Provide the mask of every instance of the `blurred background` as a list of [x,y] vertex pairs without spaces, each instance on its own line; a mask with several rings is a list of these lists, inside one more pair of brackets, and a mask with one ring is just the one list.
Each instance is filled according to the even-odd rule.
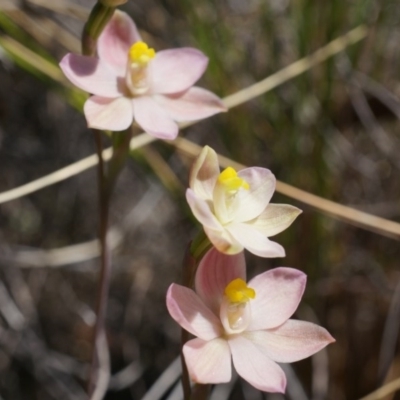
[[[256,82],[315,51],[363,23],[368,29],[366,38],[263,95],[233,109],[185,129],[181,135],[201,145],[209,145],[240,163],[270,168],[279,180],[333,201],[400,222],[400,126],[400,83],[399,78],[400,4],[393,0],[196,0],[130,0],[122,8],[132,16],[146,42],[156,49],[191,46],[201,49],[211,60],[200,85],[224,97]],[[85,399],[84,386],[89,364],[99,270],[97,235],[97,190],[95,169],[90,169],[70,179],[0,205],[0,400]],[[293,225],[274,239],[286,247],[286,259],[260,259],[247,254],[249,277],[280,264],[301,269],[308,274],[308,287],[296,317],[321,324],[335,337],[337,342],[312,358],[285,367],[289,382],[286,395],[261,394],[239,379],[215,389],[213,399],[357,400],[400,375],[399,340],[400,305],[399,238],[391,238],[350,225],[277,193],[272,202],[293,204],[305,210]],[[165,293],[171,282],[180,282],[181,262],[186,246],[198,229],[183,196],[192,159],[177,152],[171,144],[158,142],[134,151],[117,183],[111,209],[113,270],[107,317],[107,336],[110,347],[112,374],[107,400],[147,399],[179,399],[179,328],[166,312]],[[25,184],[94,153],[94,141],[81,112],[85,96],[70,86],[57,67],[59,60],[68,52],[80,52],[80,35],[94,0],[0,0],[0,192]],[[367,399],[400,399],[395,393]]]

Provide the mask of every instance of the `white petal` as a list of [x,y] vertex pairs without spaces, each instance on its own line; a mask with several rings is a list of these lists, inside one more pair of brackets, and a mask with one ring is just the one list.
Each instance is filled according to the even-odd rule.
[[249,332],[244,332],[243,336],[250,340],[262,351],[270,358],[275,361],[285,363],[298,361],[308,357],[319,351],[330,343],[334,342],[332,336],[323,328],[317,325],[308,322],[295,320],[289,320],[277,328],[270,330],[261,330]]
[[215,184],[219,174],[219,166],[217,154],[213,149],[206,145],[193,163],[190,173],[189,185],[196,195],[197,196],[205,200],[212,200],[212,195]]
[[296,207],[290,205],[282,204],[274,204],[270,203],[267,207],[261,214],[261,215],[254,220],[249,222],[253,227],[261,232],[268,237],[274,236],[289,227],[296,218],[302,211]]
[[173,283],[169,288],[167,294],[167,307],[171,316],[178,324],[189,332],[198,337],[205,340],[210,340],[220,336],[222,333],[222,329],[221,322],[211,310],[206,307],[200,298],[193,290]]
[[201,198],[196,195],[192,189],[186,189],[186,198],[189,205],[194,215],[197,219],[203,226],[213,230],[223,232],[224,229],[212,212],[207,202]]
[[239,375],[259,390],[269,392],[277,392],[284,393],[286,385],[286,378],[282,369],[273,361],[261,351],[250,341],[244,337],[239,335],[238,334],[228,340],[231,351],[235,368]]
[[240,253],[245,248],[233,238],[226,229],[218,230],[214,230],[204,226],[204,230],[210,241],[220,252],[230,255],[234,255]]
[[193,121],[209,117],[215,114],[226,110],[220,98],[211,92],[198,87],[192,87],[183,93],[172,95],[156,95],[155,97],[156,101],[160,104],[175,121]]
[[247,330],[249,331],[275,328],[281,325],[291,317],[297,308],[305,289],[306,281],[306,275],[301,271],[292,268],[280,267],[265,272],[255,277],[249,281],[248,286],[254,289],[256,293],[256,297],[251,301],[252,315],[252,320],[250,325]]
[[200,339],[194,339],[187,342],[183,347],[183,352],[190,377],[194,382],[204,384],[216,384],[230,381],[231,377],[231,362],[230,349],[225,339],[217,338],[210,341],[204,341]]
[[141,96],[133,99],[133,107],[134,117],[137,123],[149,134],[161,139],[174,140],[178,134],[179,130],[177,125],[151,96]]
[[244,179],[250,186],[249,190],[241,190],[240,201],[237,213],[235,217],[235,222],[240,222],[252,220],[261,214],[267,206],[275,190],[276,180],[274,175],[268,169],[257,167],[253,167],[251,168],[247,168],[238,172],[238,176]]
[[133,117],[133,113],[131,101],[125,97],[121,97],[112,99],[98,96],[91,96],[86,102],[84,106],[84,113],[89,127],[91,128],[115,131],[120,131],[128,128],[132,123]]
[[154,58],[149,64],[149,75],[151,78],[151,87],[152,93],[178,93],[188,90],[200,77],[206,68],[209,59],[199,50],[192,48],[178,48],[159,51]]
[[252,253],[261,257],[285,257],[285,252],[282,246],[275,242],[271,241],[261,233],[250,224],[242,223],[239,224],[233,223],[225,226],[225,227],[235,240],[239,243],[245,248]]
[[246,266],[243,252],[236,255],[227,255],[220,252],[215,248],[211,248],[203,257],[197,269],[195,280],[195,288],[196,292],[206,305],[217,315],[219,315],[219,310],[226,286],[235,279],[240,278],[246,281]]

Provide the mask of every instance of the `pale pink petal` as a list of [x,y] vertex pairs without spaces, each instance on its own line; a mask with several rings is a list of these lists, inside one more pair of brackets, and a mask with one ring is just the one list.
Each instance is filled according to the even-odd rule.
[[105,62],[118,74],[124,76],[127,67],[128,55],[129,50],[132,44],[141,40],[139,33],[132,19],[124,12],[116,10],[100,36],[97,43],[97,50],[99,58]]
[[249,222],[253,227],[268,237],[273,236],[281,232],[290,226],[295,219],[303,211],[295,207],[290,205],[282,204],[274,204],[270,203],[267,207],[256,219]]
[[236,214],[234,218],[235,222],[241,222],[248,221],[255,218],[262,213],[267,206],[275,190],[276,180],[270,170],[258,167],[250,167],[252,168],[247,168],[238,172],[238,176],[244,179],[250,186],[249,190],[241,190],[240,197],[238,198],[238,202],[240,201]]
[[195,383],[207,384],[216,384],[230,381],[231,377],[231,359],[229,346],[225,339],[217,338],[210,341],[204,341],[200,339],[194,339],[187,342],[183,347],[183,352],[190,377]]
[[211,248],[202,259],[198,267],[195,278],[195,288],[196,292],[207,306],[217,315],[219,315],[219,309],[226,286],[236,278],[240,278],[246,281],[246,266],[243,252],[236,255],[227,255],[220,252],[214,248]]
[[220,230],[214,230],[203,225],[204,230],[210,241],[219,251],[225,254],[232,255],[238,254],[240,252],[244,250],[243,246],[234,239],[229,233],[226,229]]
[[194,162],[190,172],[189,185],[196,195],[205,200],[212,200],[212,195],[215,184],[220,172],[217,154],[213,149],[208,146],[205,146]]
[[186,198],[189,205],[193,213],[196,218],[203,226],[211,229],[217,231],[222,232],[225,230],[213,214],[207,202],[201,198],[198,197],[192,189],[188,188],[186,191]]
[[265,236],[257,230],[250,224],[240,223],[230,224],[225,226],[227,230],[237,242],[238,242],[245,248],[252,253],[261,257],[285,257],[285,252],[282,246],[275,242],[271,241]]
[[118,76],[114,72],[98,59],[93,57],[89,57],[71,53],[64,56],[59,65],[66,76],[72,83],[81,89],[89,93],[105,97],[112,98],[118,97],[122,95],[124,84]]
[[133,107],[134,117],[137,123],[149,134],[158,138],[171,140],[177,137],[179,130],[178,126],[158,104],[149,96],[141,96],[133,99]]
[[149,65],[149,75],[151,78],[151,89],[153,93],[160,93],[162,94],[183,92],[193,85],[201,76],[204,72],[208,63],[208,58],[199,50],[192,48],[179,48],[159,51]]
[[298,361],[308,357],[319,351],[330,343],[335,341],[331,335],[324,328],[309,322],[294,320],[289,320],[277,328],[270,330],[262,330],[242,333],[244,336],[251,341],[272,360],[285,363]]
[[183,328],[194,335],[204,340],[211,340],[222,335],[222,326],[220,321],[212,311],[206,307],[200,297],[191,289],[175,284],[171,284],[168,290],[166,304],[171,317]]
[[297,308],[305,289],[306,281],[306,275],[302,272],[292,268],[280,267],[268,271],[258,275],[248,282],[248,286],[254,289],[256,293],[255,299],[251,301],[252,316],[252,320],[247,330],[250,331],[275,328],[281,325],[291,317]]
[[275,392],[284,393],[286,386],[286,378],[284,373],[280,366],[273,361],[261,351],[250,341],[244,337],[239,335],[236,335],[228,340],[228,342],[232,355],[234,367],[240,376],[252,385],[259,390],[269,392]]
[[210,91],[197,87],[192,87],[183,93],[168,95],[157,95],[156,100],[167,112],[175,121],[190,121],[197,120],[209,117],[217,113],[223,112],[227,110],[220,98]]
[[132,104],[130,100],[124,97],[120,97],[115,99],[111,99],[97,96],[91,96],[86,102],[84,106],[84,113],[89,127],[91,128],[116,131],[120,131],[128,128],[132,124],[133,116]]

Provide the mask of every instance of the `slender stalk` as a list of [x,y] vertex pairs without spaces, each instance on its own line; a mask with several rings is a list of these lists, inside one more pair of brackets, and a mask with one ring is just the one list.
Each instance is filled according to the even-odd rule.
[[204,400],[208,398],[210,391],[211,385],[207,384],[196,384],[193,386],[192,393],[190,400]]
[[[182,281],[183,285],[189,288],[193,288],[197,267],[202,258],[211,246],[211,244],[208,238],[205,234],[203,230],[201,230],[195,239],[188,246],[184,258],[182,267]],[[187,367],[184,358],[182,350],[181,349],[182,379],[182,383],[184,396],[184,400],[191,400],[194,395],[196,399],[202,399],[207,397],[208,389],[197,388],[195,393],[191,391],[190,380]],[[182,349],[185,343],[190,339],[190,334],[185,329],[181,329],[181,343]],[[209,386],[207,385],[195,385],[198,386]]]
[[[97,338],[105,325],[105,321],[109,288],[110,284],[111,270],[111,259],[109,249],[107,243],[107,233],[108,229],[110,192],[107,188],[107,182],[104,161],[102,157],[103,146],[102,145],[102,133],[97,130],[93,130],[96,146],[97,153],[99,158],[98,169],[98,188],[99,210],[99,238],[101,250],[100,261],[100,274],[98,295],[96,309],[96,320],[93,338],[93,343],[96,343]],[[88,391],[89,396],[91,396],[95,387],[95,382],[98,363],[98,359],[95,345],[93,346],[91,367],[89,376]]]
[[[197,264],[195,259],[192,254],[192,243],[189,243],[183,260],[182,267],[182,284],[187,287],[191,288],[193,284],[194,276]],[[183,353],[183,347],[185,343],[189,340],[190,334],[185,329],[181,329],[181,353],[182,375],[182,383],[184,396],[184,400],[190,400],[191,396],[191,391],[190,380],[186,364]]]
[[182,350],[184,345],[189,339],[189,334],[185,329],[181,329],[181,355],[182,377],[182,383],[184,398],[184,400],[190,400],[191,396],[191,391],[190,380],[188,371],[186,363],[183,355],[183,351]]
[[[101,250],[100,263],[100,271],[99,286],[96,309],[97,316],[94,331],[93,341],[92,360],[88,383],[88,393],[91,398],[96,386],[96,380],[98,373],[99,361],[95,343],[96,344],[100,335],[104,330],[111,274],[111,260],[110,253],[107,242],[107,237],[109,218],[109,205],[111,196],[115,182],[127,156],[129,151],[129,141],[131,136],[127,133],[123,141],[122,146],[114,146],[114,152],[110,164],[109,171],[106,171],[102,154],[103,150],[102,139],[102,133],[98,130],[93,130],[95,140],[98,159],[98,187],[99,209],[99,238]],[[94,56],[96,52],[96,43],[102,31],[114,13],[116,6],[125,2],[127,0],[99,0],[92,9],[89,18],[84,27],[82,37],[82,54],[90,56]]]
[[91,12],[89,18],[84,27],[82,37],[82,54],[92,56],[96,53],[96,42],[102,31],[114,13],[115,7],[110,7],[99,2],[95,4],[95,5]]

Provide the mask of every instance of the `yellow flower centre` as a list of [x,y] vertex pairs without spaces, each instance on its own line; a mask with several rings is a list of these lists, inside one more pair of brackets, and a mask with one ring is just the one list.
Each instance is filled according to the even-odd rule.
[[149,61],[155,57],[155,51],[153,48],[149,48],[147,44],[143,42],[139,41],[132,45],[129,51],[129,56],[130,60],[132,63],[136,63],[142,66],[147,65]]
[[236,191],[242,188],[248,191],[250,187],[248,183],[243,179],[238,176],[237,173],[234,168],[230,167],[227,167],[226,169],[221,172],[218,178],[219,183],[220,183],[229,191]]
[[254,299],[256,294],[254,289],[248,287],[245,281],[239,278],[237,278],[229,283],[226,287],[224,293],[227,297],[231,303],[247,303],[250,299]]
[[250,322],[251,318],[251,314],[249,301],[255,298],[256,294],[254,289],[248,287],[245,281],[239,278],[237,278],[229,283],[224,290],[225,297],[222,303],[221,310],[222,321],[224,326],[228,333],[239,333],[246,329]]
[[129,91],[132,96],[139,96],[145,94],[149,90],[148,67],[149,62],[155,57],[155,49],[149,48],[146,43],[139,41],[132,45],[129,51],[126,78],[126,84]]

